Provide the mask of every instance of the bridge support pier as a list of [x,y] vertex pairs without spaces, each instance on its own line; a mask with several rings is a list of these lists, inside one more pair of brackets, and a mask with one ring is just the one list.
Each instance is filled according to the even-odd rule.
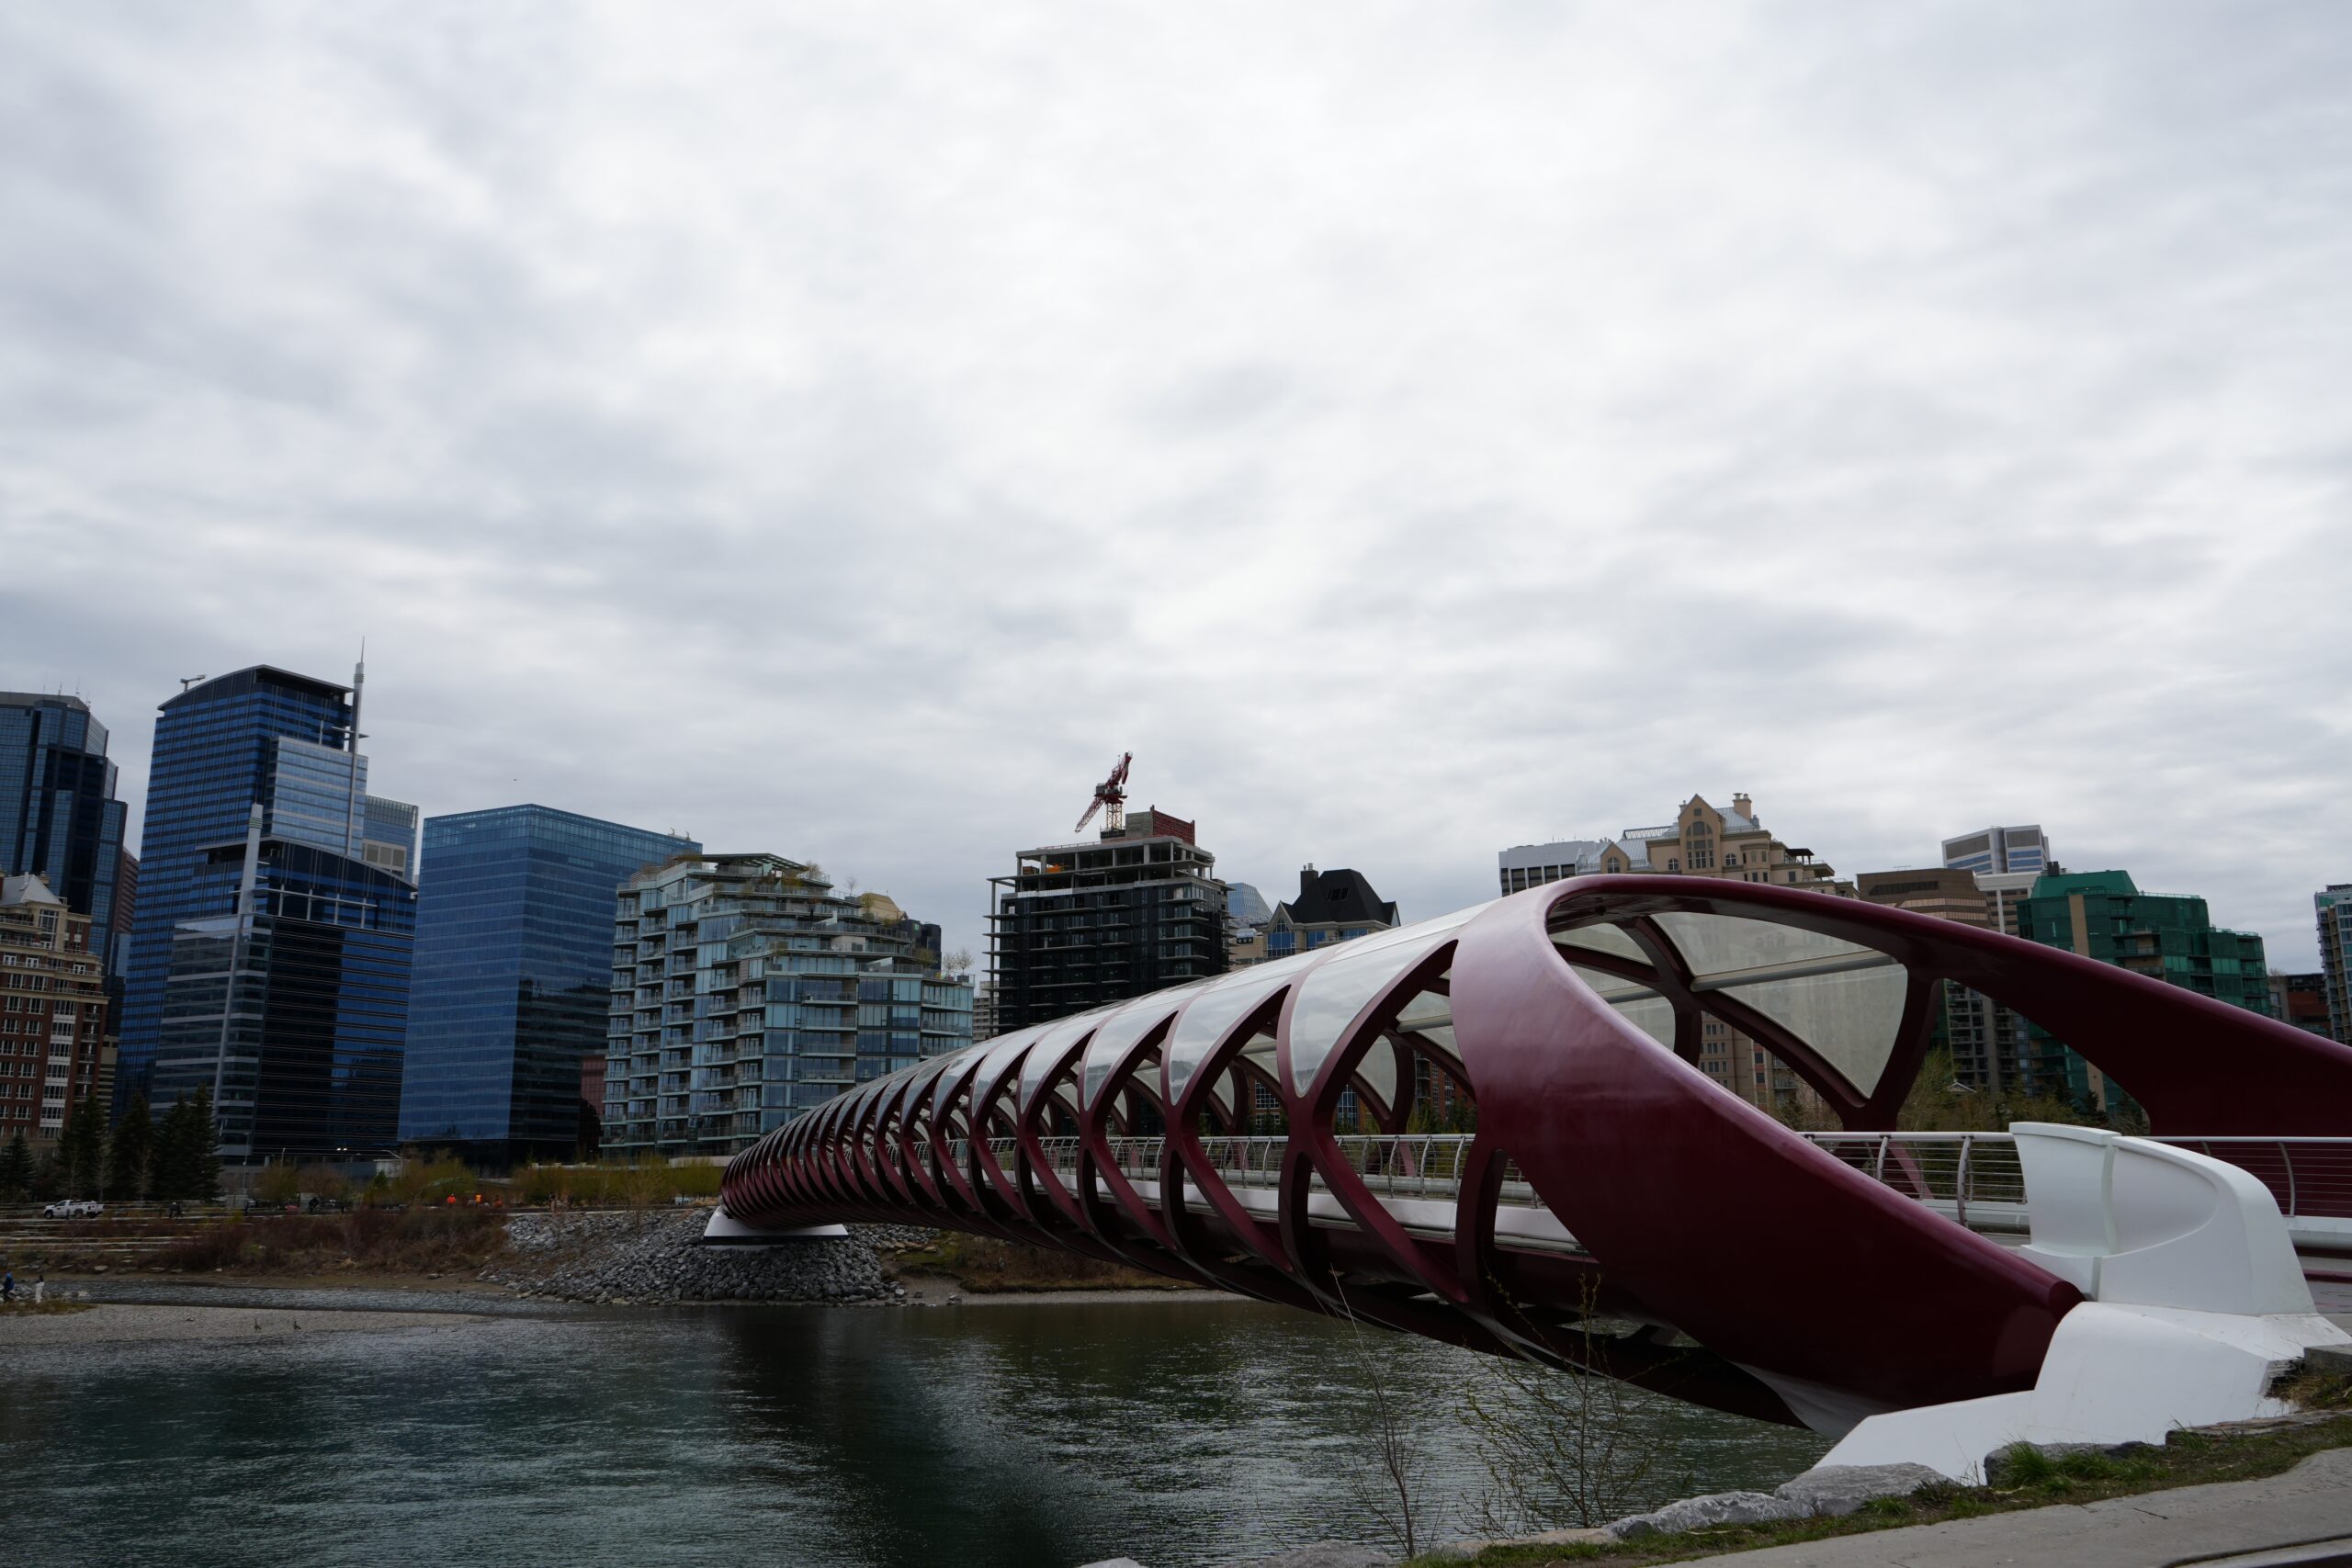
[[842,1224],[829,1224],[780,1232],[756,1230],[731,1217],[723,1206],[715,1209],[698,1245],[707,1246],[755,1247],[787,1245],[800,1241],[847,1238],[848,1231]]

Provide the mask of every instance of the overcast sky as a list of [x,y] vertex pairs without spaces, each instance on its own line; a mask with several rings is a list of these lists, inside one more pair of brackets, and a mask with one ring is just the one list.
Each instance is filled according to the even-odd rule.
[[1119,751],[1136,753],[1133,801],[1194,818],[1223,874],[1284,897],[1302,863],[1359,868],[1415,919],[1491,896],[1498,847],[1666,820],[1686,796],[1750,791],[1766,826],[1850,873],[1933,863],[1943,835],[2038,820],[2070,868],[2122,867],[2268,938],[2274,965],[2313,965],[2312,890],[2351,876],[2352,665],[2352,6],[2318,4],[1283,5],[9,4],[0,31],[0,686],[78,690],[113,728],[126,798],[141,798],[153,708],[185,676],[266,662],[345,679],[364,633],[374,786],[435,813],[531,801],[823,863],[981,948],[987,877],[1069,830]]

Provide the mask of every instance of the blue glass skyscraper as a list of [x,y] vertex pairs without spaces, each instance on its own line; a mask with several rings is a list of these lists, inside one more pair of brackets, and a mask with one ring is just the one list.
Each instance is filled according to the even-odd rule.
[[115,972],[118,921],[114,906],[128,807],[115,798],[117,768],[107,757],[108,733],[81,699],[59,694],[0,693],[0,875],[38,874],[72,911],[91,916],[90,948]]
[[616,890],[637,872],[702,847],[694,840],[531,805],[430,818],[424,823],[414,972],[404,1064],[400,1134],[402,1143],[457,1149],[492,1165],[532,1156],[572,1157],[583,1140],[583,1096],[601,1110],[601,1076],[583,1086],[582,1066],[604,1057],[610,998]]
[[118,1105],[141,1091],[166,1104],[206,1086],[213,1091],[225,1158],[356,1158],[389,1151],[394,1144],[416,901],[405,871],[413,859],[413,808],[366,795],[366,760],[352,751],[355,712],[350,687],[258,665],[198,684],[163,704],[157,724],[142,842],[140,902],[117,1079]]

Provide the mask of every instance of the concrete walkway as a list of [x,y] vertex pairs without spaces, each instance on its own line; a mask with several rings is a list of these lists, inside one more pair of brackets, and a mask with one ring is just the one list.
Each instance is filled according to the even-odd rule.
[[[2061,1506],[1696,1560],[1730,1568],[1979,1568],[2009,1563],[2064,1564],[2071,1568],[2171,1568],[2199,1563],[2352,1563],[2352,1450],[2332,1450],[2312,1456],[2288,1472],[2272,1478],[2175,1489],[2077,1506]],[[2280,1548],[2334,1541],[2336,1550],[2267,1555]]]

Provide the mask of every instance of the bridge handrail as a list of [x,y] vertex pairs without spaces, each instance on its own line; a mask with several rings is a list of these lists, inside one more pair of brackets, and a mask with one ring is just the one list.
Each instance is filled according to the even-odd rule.
[[[1993,1228],[2023,1228],[2026,1194],[2013,1134],[2003,1132],[1806,1131],[1798,1135],[1877,1181],[1950,1213],[1958,1222]],[[2288,1219],[2352,1220],[2352,1136],[2270,1138],[2241,1134],[2167,1134],[2154,1141],[2195,1149],[2245,1168],[2269,1188]],[[1338,1134],[1333,1143],[1368,1189],[1384,1197],[1454,1200],[1472,1134]],[[1212,1168],[1232,1188],[1269,1188],[1277,1185],[1289,1138],[1277,1135],[1204,1136],[1199,1144]],[[1157,1180],[1165,1138],[1125,1137],[1109,1140],[1119,1171],[1130,1180]],[[1067,1179],[1078,1167],[1080,1140],[1073,1136],[1040,1139],[1049,1165]],[[1505,1169],[1502,1201],[1522,1207],[1546,1206],[1513,1163]],[[1018,1144],[1002,1138],[989,1141],[1000,1166],[1012,1169]],[[968,1159],[968,1145],[960,1139],[950,1146],[958,1162]]]

